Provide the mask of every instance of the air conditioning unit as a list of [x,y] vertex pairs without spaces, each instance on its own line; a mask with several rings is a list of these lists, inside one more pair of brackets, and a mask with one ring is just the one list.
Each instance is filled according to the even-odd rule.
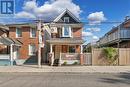
[[51,27],[51,33],[57,33],[57,27]]

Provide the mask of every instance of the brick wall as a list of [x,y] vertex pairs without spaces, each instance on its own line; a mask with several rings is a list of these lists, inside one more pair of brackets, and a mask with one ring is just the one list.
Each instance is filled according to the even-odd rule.
[[82,38],[82,28],[74,28],[73,31],[73,37],[78,37]]
[[[38,49],[38,33],[37,31],[36,38],[30,38],[30,27],[29,26],[25,26],[20,28],[22,31],[22,37],[20,38],[16,38],[16,28],[14,27],[10,27],[9,33],[9,37],[12,38],[17,39],[23,43],[23,44],[20,48],[19,54],[20,52],[20,57],[19,58],[23,59],[27,59],[32,57],[33,56],[29,56],[29,44],[35,44],[36,46],[37,51]],[[35,57],[37,58],[37,54]]]

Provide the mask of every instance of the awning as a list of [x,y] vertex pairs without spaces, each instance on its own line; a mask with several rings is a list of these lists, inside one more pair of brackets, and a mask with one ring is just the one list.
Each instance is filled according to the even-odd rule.
[[85,42],[80,38],[52,38],[49,40],[47,40],[48,43],[53,44],[61,44],[65,45],[66,43],[66,45],[70,44],[77,45],[83,44]]
[[23,45],[22,44],[19,40],[15,39],[13,39],[6,37],[0,37],[0,43],[6,45],[10,46],[12,44],[19,46]]

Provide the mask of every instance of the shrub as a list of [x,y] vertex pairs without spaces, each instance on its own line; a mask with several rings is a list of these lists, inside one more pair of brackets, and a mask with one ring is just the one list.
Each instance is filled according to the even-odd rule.
[[73,64],[73,65],[77,65],[79,63],[75,61]]
[[103,49],[104,55],[107,60],[109,64],[110,65],[114,63],[117,59],[117,50],[116,49],[111,47],[108,47]]
[[63,65],[67,65],[67,64],[66,60],[63,64]]

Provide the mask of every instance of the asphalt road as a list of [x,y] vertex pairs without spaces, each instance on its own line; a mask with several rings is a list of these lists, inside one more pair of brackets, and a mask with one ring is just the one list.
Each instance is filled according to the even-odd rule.
[[130,74],[97,74],[81,73],[0,73],[0,87],[130,87]]

